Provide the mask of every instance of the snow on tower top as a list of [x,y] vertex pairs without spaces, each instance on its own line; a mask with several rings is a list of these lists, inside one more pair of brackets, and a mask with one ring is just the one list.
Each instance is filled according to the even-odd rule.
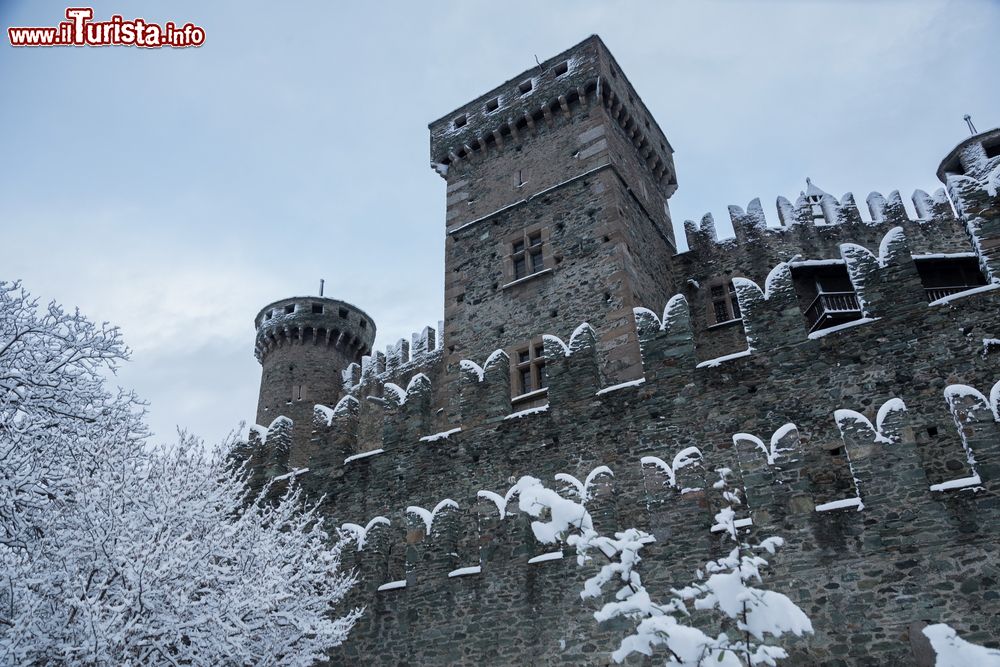
[[808,198],[821,199],[827,193],[813,183],[809,177],[806,177],[807,188],[803,194]]

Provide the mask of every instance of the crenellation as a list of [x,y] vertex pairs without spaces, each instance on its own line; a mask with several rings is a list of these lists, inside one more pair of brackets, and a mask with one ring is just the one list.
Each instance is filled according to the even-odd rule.
[[780,263],[769,272],[764,282],[763,290],[753,281],[738,277],[733,280],[743,318],[743,324],[746,331],[748,350],[753,351],[767,352],[801,339],[802,331],[802,314],[793,285],[791,271],[787,263]]
[[460,412],[463,423],[474,425],[482,422],[491,423],[501,420],[511,412],[511,402],[510,387],[511,377],[509,356],[502,350],[496,350],[486,360],[482,367],[469,360],[462,360],[459,367],[461,376],[460,390]]
[[901,196],[898,190],[893,190],[887,198],[878,192],[871,192],[866,200],[871,216],[872,221],[876,223],[886,223],[892,225],[900,225],[911,219],[904,207]]
[[841,245],[840,250],[865,317],[872,318],[884,316],[896,310],[925,306],[927,302],[906,235],[902,227],[894,227],[887,232],[880,242],[878,257],[862,246],[846,243]]
[[[864,218],[851,192],[837,198],[809,180],[794,201],[777,197],[778,226],[769,226],[759,199],[728,209],[735,237],[719,239],[712,214],[684,225],[689,249],[676,252],[668,201],[677,184],[670,144],[603,44],[595,36],[431,123],[431,160],[446,182],[445,321],[373,353],[374,324],[350,304],[302,296],[269,305],[258,315],[255,351],[263,367],[259,423],[242,449],[254,487],[300,484],[354,543],[345,560],[362,577],[349,602],[368,608],[346,645],[330,658],[333,664],[604,664],[623,629],[597,626],[578,591],[596,563],[579,568],[569,547],[540,543],[512,487],[526,474],[586,504],[601,532],[639,527],[657,538],[643,553],[642,580],[655,592],[689,584],[697,567],[731,548],[713,514],[725,505],[717,480],[746,497],[737,514],[740,534],[783,537],[785,545],[769,565],[773,581],[811,616],[816,634],[789,644],[790,665],[913,664],[912,628],[923,621],[961,622],[988,637],[1000,636],[993,568],[1000,493],[1000,355],[990,352],[1000,332],[1000,162],[998,129],[967,139],[943,162],[939,174],[948,191],[913,193],[914,217],[896,192],[869,195]],[[697,612],[690,621],[717,632],[708,615]]]
[[687,243],[689,248],[701,245],[718,243],[719,241],[715,224],[714,219],[711,213],[706,213],[698,224],[690,220],[684,221],[684,226]]
[[920,189],[915,190],[912,197],[912,201],[919,220],[924,221],[955,220],[955,213],[944,189],[940,188],[929,194]]

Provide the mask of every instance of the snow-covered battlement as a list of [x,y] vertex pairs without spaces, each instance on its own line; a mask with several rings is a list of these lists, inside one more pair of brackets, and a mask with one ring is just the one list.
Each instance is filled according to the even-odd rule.
[[777,225],[769,225],[759,198],[754,199],[745,208],[733,205],[727,207],[735,237],[719,239],[713,215],[707,212],[700,222],[688,220],[684,224],[688,247],[694,248],[708,244],[725,243],[753,243],[782,235],[796,228],[827,228],[839,225],[890,226],[911,223],[955,223],[955,213],[944,189],[938,189],[932,195],[918,189],[911,198],[915,215],[911,215],[904,204],[899,191],[892,191],[887,197],[878,192],[871,192],[866,199],[867,216],[862,216],[853,194],[849,192],[838,198],[823,191],[807,179],[808,186],[793,203],[781,195],[776,199]]
[[335,348],[351,359],[369,353],[376,334],[375,322],[363,311],[346,302],[328,298],[307,296],[283,299],[269,304],[259,311],[254,320],[256,330],[255,357],[263,364],[267,356],[277,348],[298,344],[309,344]]
[[[870,417],[849,407],[831,410],[826,419],[839,433],[844,455],[828,461],[843,484],[820,488],[804,482],[816,473],[815,462],[805,451],[804,436],[795,422],[777,426],[772,433],[732,433],[735,460],[718,448],[710,452],[691,445],[673,452],[653,446],[636,463],[578,469],[553,475],[553,484],[565,497],[584,504],[596,522],[605,523],[604,530],[613,530],[613,516],[645,516],[640,525],[670,525],[670,547],[678,553],[696,549],[713,535],[712,515],[726,503],[712,483],[714,472],[727,467],[746,496],[746,511],[736,521],[741,530],[770,534],[798,521],[811,526],[810,533],[822,533],[824,524],[841,531],[846,521],[868,526],[892,523],[902,507],[914,512],[938,513],[937,502],[948,494],[972,494],[985,492],[981,469],[989,468],[992,488],[1000,488],[1000,417],[998,413],[1000,381],[986,395],[973,388],[956,384],[947,388],[941,399],[951,405],[968,457],[969,469],[954,472],[955,480],[929,485],[920,471],[921,461],[914,437],[915,418],[898,396],[884,401]],[[399,595],[441,586],[444,579],[462,577],[455,585],[475,590],[495,577],[524,576],[529,569],[534,577],[567,577],[569,566],[534,534],[531,517],[521,509],[516,485],[477,490],[464,496],[440,498],[419,491],[424,506],[384,507],[375,517],[352,517],[358,522],[343,524],[353,543],[349,559],[363,573],[362,580],[370,595]],[[580,344],[558,348],[565,364],[588,348],[584,327]],[[809,551],[808,536],[800,533],[798,549]],[[450,442],[452,450],[461,449],[461,443]]]
[[[437,329],[427,326],[419,332],[414,332],[409,340],[400,337],[396,343],[388,345],[385,352],[375,351],[371,354],[363,356],[360,363],[351,363],[342,373],[343,391],[357,394],[361,384],[374,385],[383,385],[387,382],[405,383],[414,372],[427,371],[427,367],[440,363],[444,339],[437,334],[443,329],[440,322]],[[381,395],[380,390],[374,395]]]
[[[398,456],[447,457],[447,452],[477,438],[477,429],[547,429],[591,411],[618,410],[688,386],[734,375],[766,378],[775,353],[805,367],[828,362],[832,341],[861,337],[880,340],[897,335],[894,323],[918,313],[934,314],[925,301],[901,227],[888,231],[876,253],[859,246],[845,246],[842,254],[867,316],[855,326],[841,328],[823,338],[807,335],[786,264],[778,264],[761,287],[746,279],[735,285],[747,333],[747,351],[698,364],[687,301],[679,295],[671,299],[661,315],[640,307],[635,313],[643,359],[644,377],[608,387],[601,377],[596,333],[587,323],[581,324],[566,340],[554,335],[543,336],[548,381],[547,406],[516,414],[510,400],[510,359],[499,349],[481,363],[468,359],[459,363],[457,382],[441,374],[437,389],[428,375],[415,373],[404,386],[384,380],[379,397],[368,393],[378,384],[376,376],[367,376],[333,408],[318,405],[314,438],[322,442],[323,462],[348,473],[364,466],[367,475],[388,474]],[[997,307],[1000,291],[978,292],[948,304],[950,308],[987,314]],[[433,397],[445,387],[458,387],[457,401],[443,398],[454,410],[438,409]],[[884,433],[884,416],[880,413],[872,439],[885,444],[892,439]],[[841,433],[853,433],[852,426],[833,413]],[[980,401],[994,409],[1000,390],[995,388],[989,400]],[[381,451],[378,457],[353,458],[358,452]],[[310,462],[311,475],[323,472],[322,462]]]

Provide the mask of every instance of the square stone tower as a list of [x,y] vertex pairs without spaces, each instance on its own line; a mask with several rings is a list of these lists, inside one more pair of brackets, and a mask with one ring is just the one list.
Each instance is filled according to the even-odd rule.
[[512,358],[512,394],[526,398],[541,395],[545,382],[540,356],[540,336],[548,332],[566,339],[581,321],[589,322],[599,334],[602,370],[608,383],[641,377],[640,359],[633,318],[633,306],[659,308],[676,291],[668,265],[676,251],[667,201],[677,187],[670,144],[602,41],[595,35],[517,76],[430,124],[432,166],[447,180],[445,312],[445,363],[451,368],[464,357],[481,363],[494,349],[504,348]]

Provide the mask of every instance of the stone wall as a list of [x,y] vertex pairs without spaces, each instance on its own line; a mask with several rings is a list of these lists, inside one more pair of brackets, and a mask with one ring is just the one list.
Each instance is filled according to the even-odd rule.
[[[299,478],[310,490],[325,494],[331,520],[368,526],[363,546],[352,555],[364,581],[353,600],[369,610],[334,662],[384,664],[520,664],[531,663],[606,664],[625,627],[597,627],[578,594],[587,572],[567,557],[529,561],[554,549],[533,541],[523,515],[478,493],[484,490],[503,495],[517,477],[528,474],[547,480],[562,471],[582,479],[599,464],[614,470],[590,506],[604,531],[639,525],[658,536],[641,568],[651,591],[687,583],[698,564],[721,553],[726,544],[708,529],[719,502],[707,489],[714,469],[726,465],[740,472],[756,533],[783,536],[788,544],[773,559],[768,584],[790,595],[812,618],[816,636],[791,642],[792,663],[835,665],[913,664],[910,630],[913,623],[947,621],[970,640],[991,644],[998,635],[995,566],[1000,429],[995,416],[1000,357],[982,342],[997,335],[998,290],[975,291],[939,305],[927,305],[915,276],[909,239],[901,228],[891,230],[876,261],[847,258],[871,319],[822,337],[806,338],[786,265],[773,268],[763,289],[750,280],[736,283],[752,353],[698,368],[686,299],[674,297],[662,316],[641,309],[636,315],[645,369],[643,382],[602,388],[600,354],[593,331],[584,325],[564,342],[545,338],[550,368],[549,406],[529,413],[510,415],[504,357],[462,368],[460,418],[429,439],[429,382],[415,382],[385,411],[383,452],[343,462],[354,448],[359,414],[345,406],[315,435],[318,450],[339,453]],[[667,462],[689,445],[700,448],[703,464],[672,474],[640,461],[650,455]],[[965,479],[951,488],[931,485]]]

